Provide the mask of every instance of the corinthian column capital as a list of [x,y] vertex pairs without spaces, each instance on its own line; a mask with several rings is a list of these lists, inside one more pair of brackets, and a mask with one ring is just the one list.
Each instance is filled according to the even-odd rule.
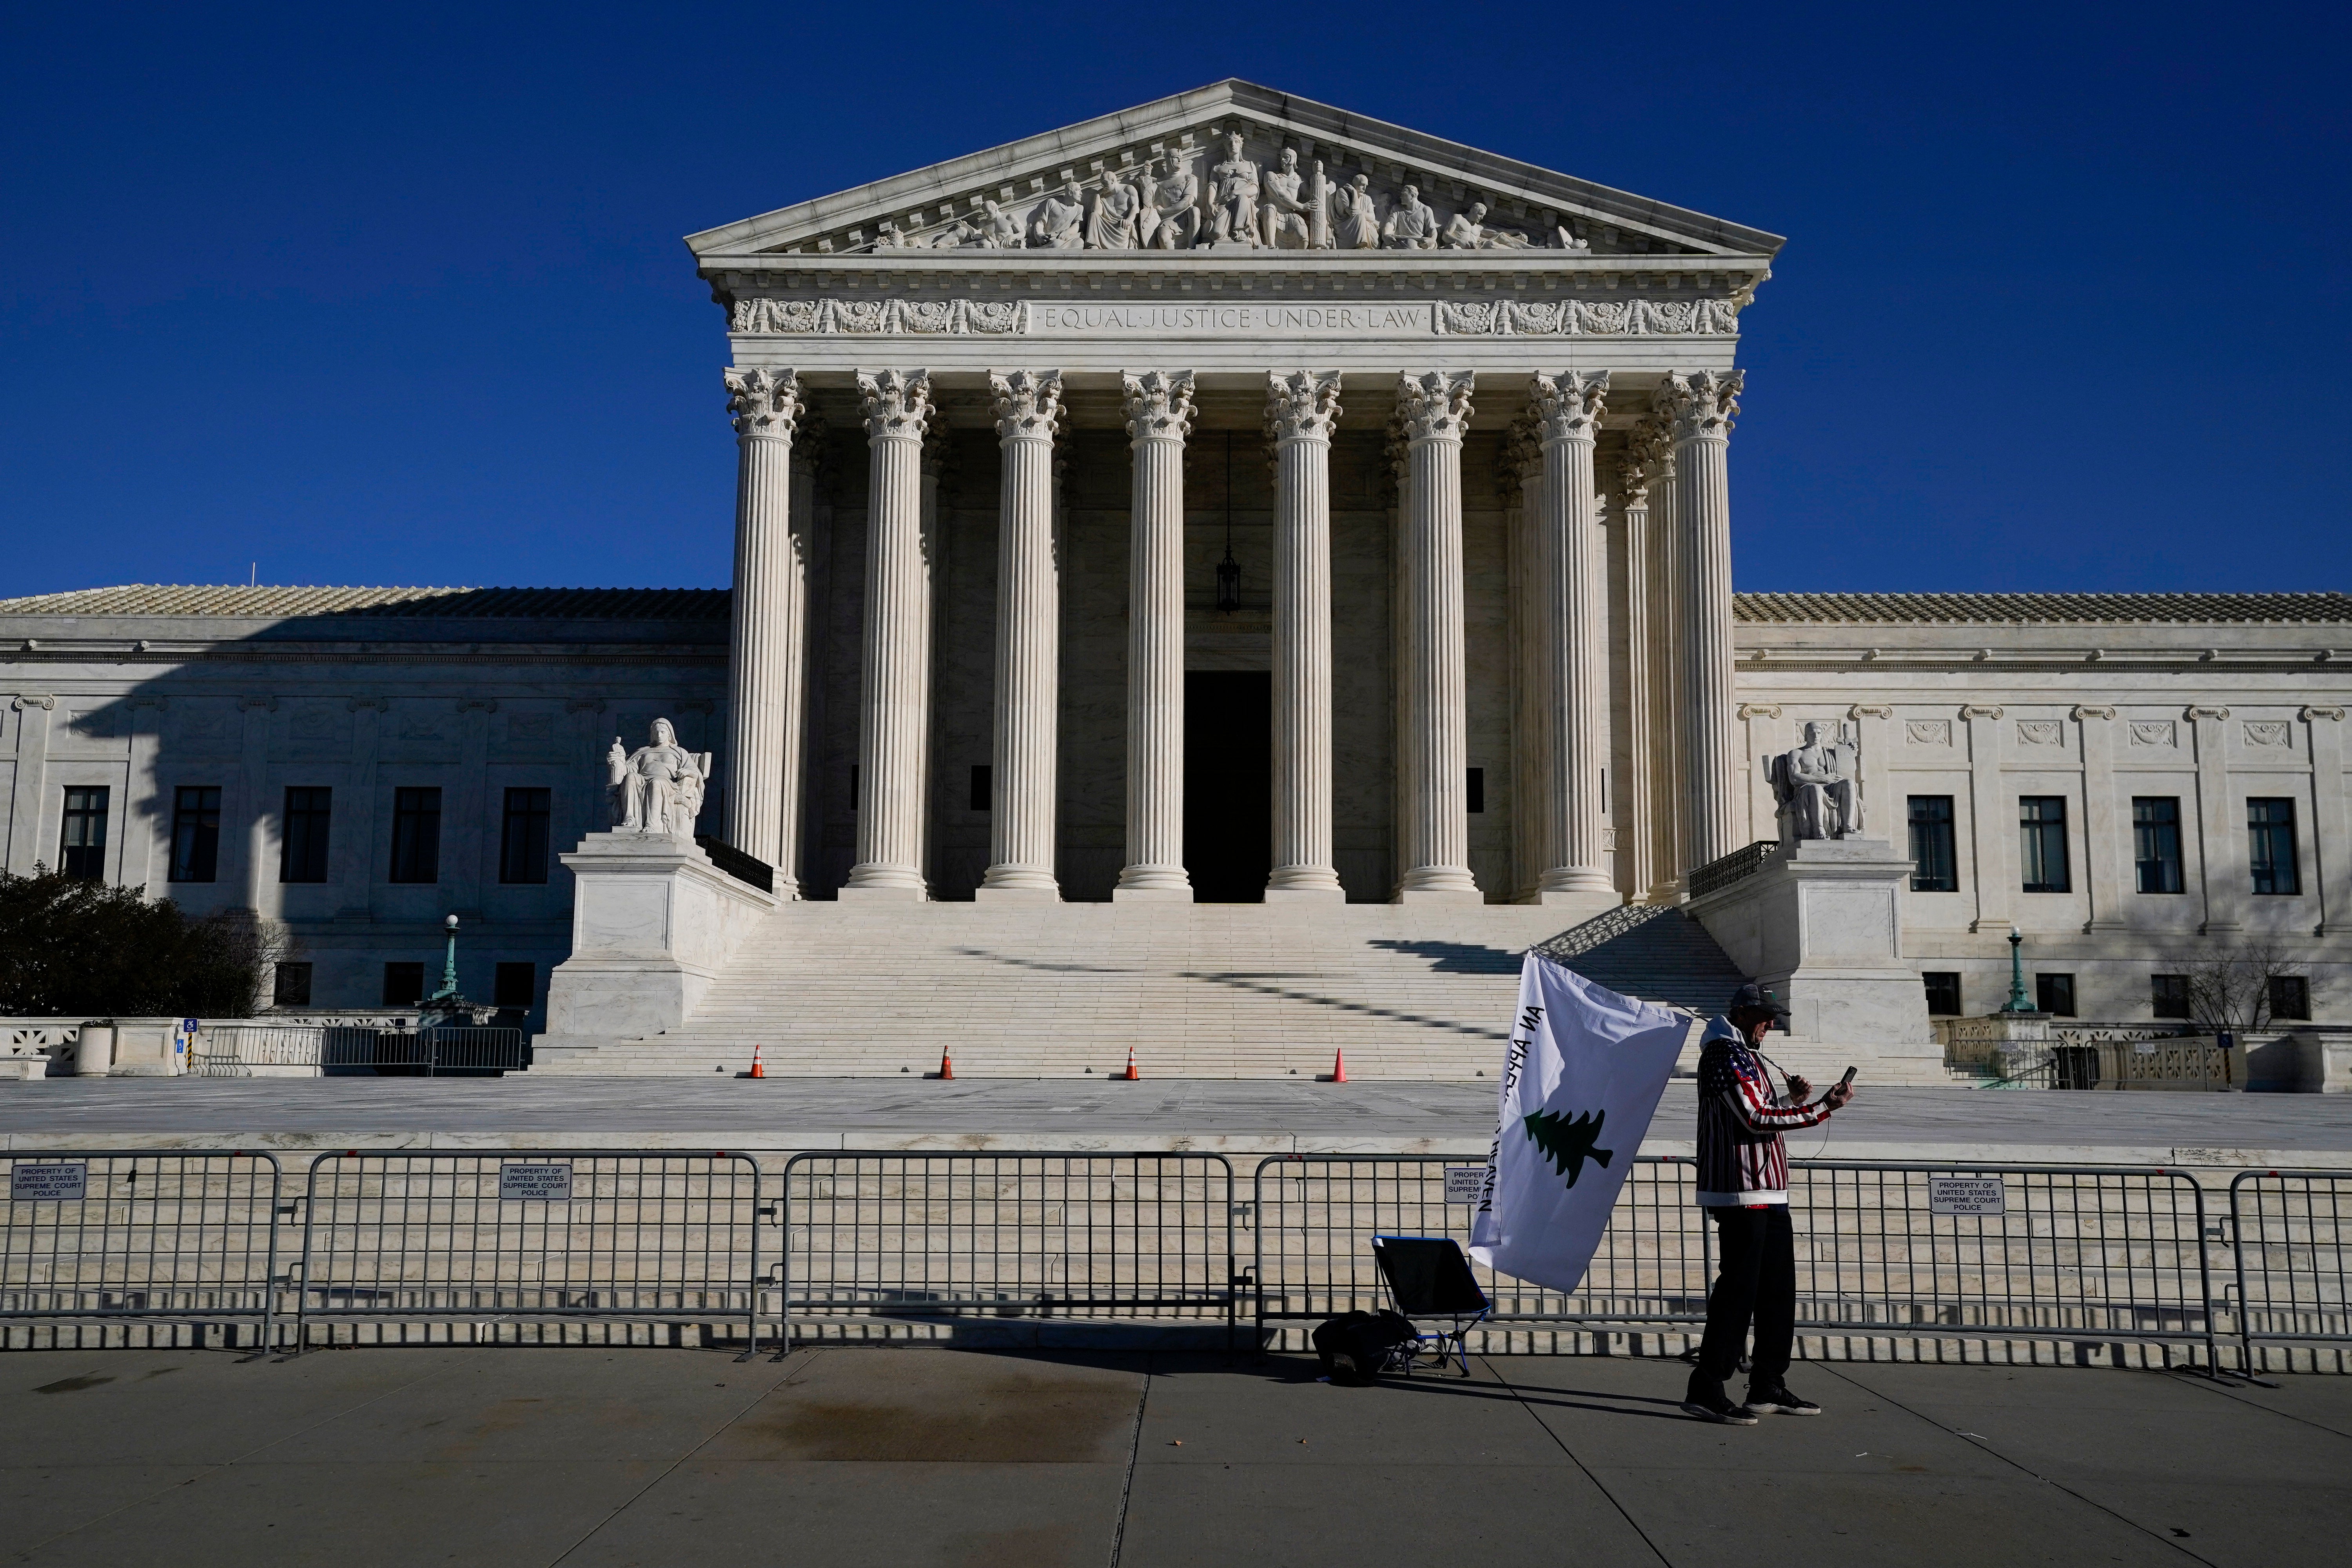
[[1670,434],[1664,421],[1654,418],[1642,421],[1629,435],[1625,452],[1619,466],[1620,487],[1626,508],[1645,505],[1652,485],[1664,483],[1671,476]]
[[1341,411],[1339,400],[1341,378],[1339,372],[1299,371],[1268,373],[1268,397],[1265,416],[1270,436],[1276,441],[1309,439],[1328,442]]
[[926,432],[930,413],[929,372],[887,370],[877,373],[857,372],[856,380],[869,437],[907,437],[920,439]]
[[1194,376],[1191,371],[1171,372],[1153,371],[1141,374],[1123,373],[1121,380],[1128,432],[1134,440],[1160,439],[1181,440],[1188,434],[1193,416]]
[[1719,375],[1713,372],[1669,373],[1654,396],[1654,408],[1672,422],[1674,437],[1677,442],[1704,437],[1720,439],[1727,437],[1738,409],[1738,398],[1743,388],[1744,372],[1735,370]]
[[794,371],[729,367],[723,373],[733,426],[740,437],[791,439],[803,408]]
[[1602,414],[1609,384],[1607,370],[1587,374],[1568,371],[1557,376],[1537,374],[1532,380],[1530,405],[1539,425],[1539,438],[1546,443],[1564,439],[1593,440]]
[[1435,371],[1415,374],[1407,372],[1399,377],[1398,409],[1408,442],[1437,439],[1459,442],[1471,413],[1471,402],[1475,383],[1474,374],[1466,371]]
[[990,373],[989,382],[1000,439],[1032,438],[1052,439],[1061,415],[1062,381],[1058,371],[1037,372],[1017,371],[1007,374]]

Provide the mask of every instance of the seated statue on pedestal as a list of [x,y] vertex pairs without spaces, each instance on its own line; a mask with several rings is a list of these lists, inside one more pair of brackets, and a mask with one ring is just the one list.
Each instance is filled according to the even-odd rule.
[[627,753],[617,735],[606,756],[614,831],[691,838],[703,801],[710,765],[709,753],[691,753],[678,745],[674,727],[665,717],[653,721],[649,744]]
[[1784,842],[1853,837],[1863,832],[1863,816],[1857,784],[1857,752],[1853,745],[1829,732],[1831,726],[1816,721],[1804,724],[1802,745],[1767,760],[1767,775],[1776,796]]

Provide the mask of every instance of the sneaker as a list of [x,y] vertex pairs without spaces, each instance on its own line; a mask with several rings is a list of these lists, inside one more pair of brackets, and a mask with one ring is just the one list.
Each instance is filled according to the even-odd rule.
[[1809,1416],[1821,1415],[1822,1409],[1818,1405],[1797,1396],[1781,1384],[1767,1389],[1751,1387],[1745,1407],[1757,1415],[1772,1414]]
[[1705,1421],[1719,1424],[1751,1426],[1758,1425],[1758,1416],[1745,1406],[1731,1403],[1719,1384],[1704,1384],[1695,1378],[1681,1407],[1689,1415]]

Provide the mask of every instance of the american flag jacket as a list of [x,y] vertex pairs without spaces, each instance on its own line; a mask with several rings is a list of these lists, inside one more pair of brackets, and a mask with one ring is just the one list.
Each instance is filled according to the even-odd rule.
[[1703,1032],[1698,1075],[1697,1152],[1697,1203],[1708,1206],[1743,1206],[1787,1204],[1787,1158],[1780,1132],[1816,1125],[1829,1118],[1830,1110],[1822,1105],[1791,1105],[1772,1091],[1764,1066],[1727,1016],[1717,1016]]

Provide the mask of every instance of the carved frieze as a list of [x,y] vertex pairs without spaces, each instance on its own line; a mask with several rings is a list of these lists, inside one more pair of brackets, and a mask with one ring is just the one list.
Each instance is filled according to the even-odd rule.
[[1916,745],[1948,747],[1952,742],[1951,721],[1948,720],[1915,721],[1907,721],[1906,733],[1909,742]]
[[1023,335],[1073,332],[1238,334],[1632,337],[1738,335],[1738,304],[1727,298],[1610,302],[1416,301],[1365,303],[1106,305],[969,299],[785,299],[764,297],[736,300],[730,330],[742,335]]
[[2135,721],[2129,726],[2131,745],[2137,747],[2174,748],[2177,744],[2175,721]]
[[2063,744],[2063,731],[2058,721],[2021,721],[2016,724],[2017,738],[2020,744],[2033,746],[2055,746]]
[[2248,721],[2243,723],[2244,741],[2250,747],[2289,748],[2292,743],[2290,723],[2284,721]]

